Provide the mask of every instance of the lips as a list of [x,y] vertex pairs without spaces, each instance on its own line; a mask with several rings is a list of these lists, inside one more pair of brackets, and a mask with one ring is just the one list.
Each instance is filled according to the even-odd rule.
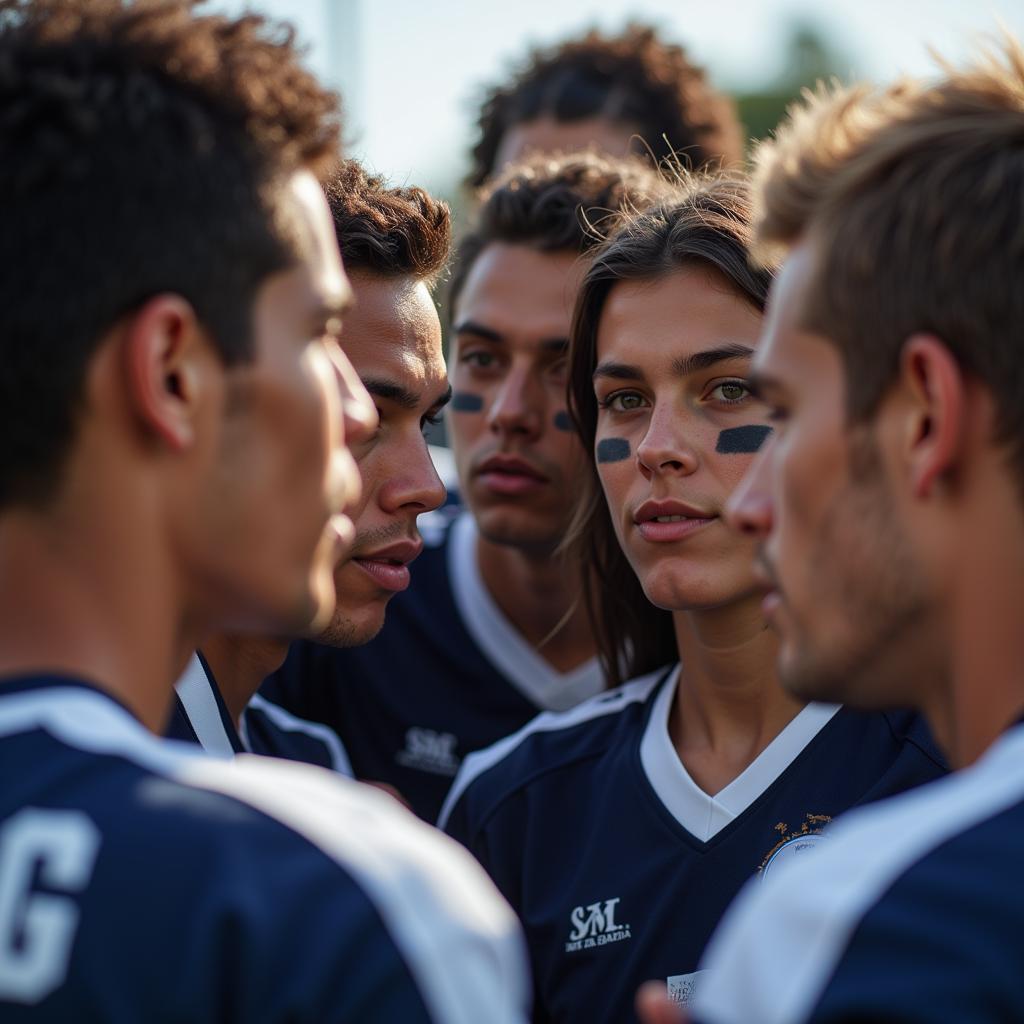
[[477,478],[486,489],[497,495],[518,495],[531,493],[545,486],[550,482],[548,477],[526,460],[518,456],[503,454],[495,454],[486,459],[476,470]]
[[422,541],[402,541],[383,548],[353,556],[351,560],[365,572],[383,589],[397,592],[405,590],[409,585],[411,578],[408,564],[419,555],[423,547]]
[[717,515],[673,499],[645,501],[634,513],[633,522],[641,536],[646,540],[655,543],[667,543],[680,540],[718,520]]

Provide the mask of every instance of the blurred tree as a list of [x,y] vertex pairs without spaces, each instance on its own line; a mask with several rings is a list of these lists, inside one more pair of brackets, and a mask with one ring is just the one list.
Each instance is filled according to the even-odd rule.
[[781,72],[757,91],[735,94],[741,118],[749,140],[756,141],[769,135],[783,117],[788,106],[798,97],[802,88],[814,86],[817,81],[834,77],[846,80],[852,75],[854,63],[842,47],[836,44],[833,35],[808,22],[799,21],[792,24],[785,48],[785,56]]

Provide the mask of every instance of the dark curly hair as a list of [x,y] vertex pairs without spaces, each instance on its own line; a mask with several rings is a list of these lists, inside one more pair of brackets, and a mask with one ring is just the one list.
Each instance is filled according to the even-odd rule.
[[[597,337],[604,308],[615,285],[623,281],[655,281],[689,266],[702,266],[713,272],[735,295],[763,313],[773,273],[771,266],[752,267],[750,256],[753,240],[751,189],[745,178],[678,173],[672,199],[625,220],[595,254],[576,299],[570,341],[568,393],[568,409],[586,451],[593,453],[599,412],[593,386],[593,372],[597,362]],[[611,687],[678,659],[671,613],[651,606],[618,541],[592,458],[580,482],[580,496],[563,547],[571,559],[585,565],[594,576],[583,598],[598,646],[600,659]]]
[[480,204],[473,227],[461,240],[455,256],[448,296],[449,317],[453,315],[458,296],[476,259],[488,245],[497,242],[526,245],[543,252],[569,251],[583,254],[597,246],[621,213],[640,209],[668,195],[672,186],[655,170],[638,158],[617,159],[590,152],[571,154],[535,155],[513,166],[480,193]]
[[58,467],[70,445],[88,364],[101,339],[118,320],[159,292],[177,293],[189,301],[227,364],[251,357],[251,312],[257,288],[267,275],[295,264],[298,258],[288,219],[278,208],[279,182],[299,167],[324,175],[335,163],[339,136],[338,100],[301,67],[291,31],[252,14],[237,19],[196,15],[189,0],[0,0],[0,340],[0,503],[46,500],[56,485]]
[[466,180],[471,187],[480,187],[496,172],[495,161],[503,137],[511,126],[546,116],[565,122],[600,116],[637,127],[641,151],[648,152],[658,161],[675,152],[687,166],[696,169],[711,165],[736,163],[743,158],[742,131],[733,102],[710,86],[703,69],[691,63],[681,47],[663,42],[652,26],[630,23],[620,35],[606,36],[595,29],[551,48],[535,49],[509,84],[493,87],[485,97],[478,120],[479,138],[472,151],[473,166]]
[[432,287],[446,263],[451,242],[451,216],[448,204],[417,187],[387,188],[383,177],[370,175],[356,160],[346,160],[337,173],[326,182],[325,189],[334,221],[342,256],[347,269],[364,269],[385,277],[412,275]]

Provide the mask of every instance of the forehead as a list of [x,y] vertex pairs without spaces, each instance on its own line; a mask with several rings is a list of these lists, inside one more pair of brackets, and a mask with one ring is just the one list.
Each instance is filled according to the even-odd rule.
[[586,262],[573,252],[541,252],[524,245],[493,243],[484,249],[473,265],[458,298],[455,316],[456,325],[469,321],[501,335],[504,340],[527,344],[568,335],[576,293],[586,269]]
[[667,364],[681,355],[701,351],[733,341],[754,346],[760,333],[761,315],[755,307],[728,285],[722,276],[708,267],[697,265],[678,270],[654,281],[624,281],[613,286],[605,303],[598,328],[597,355],[599,360],[614,356],[628,359],[633,364]]
[[317,298],[328,307],[344,305],[350,299],[350,289],[342,265],[331,215],[321,186],[310,172],[303,170],[295,173],[286,181],[281,191],[278,204],[278,214],[286,231],[293,236],[297,253]]
[[511,125],[502,136],[494,167],[498,170],[532,152],[574,152],[591,149],[617,157],[625,156],[632,151],[637,126],[605,117],[596,116],[569,121],[559,121],[549,115]]
[[445,374],[439,318],[427,286],[412,276],[385,277],[356,269],[351,275],[356,305],[345,314],[342,345],[357,373],[363,377],[385,377],[396,382],[420,386],[444,380]]
[[767,388],[780,388],[795,393],[808,384],[842,381],[842,364],[837,347],[822,336],[803,326],[808,291],[816,271],[816,253],[811,242],[803,241],[793,247],[772,284],[766,309],[762,342],[754,361],[755,370],[761,383]]

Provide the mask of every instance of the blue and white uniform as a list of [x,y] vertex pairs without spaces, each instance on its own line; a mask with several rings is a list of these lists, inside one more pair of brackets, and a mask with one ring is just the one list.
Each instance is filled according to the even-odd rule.
[[259,694],[255,694],[241,714],[240,729],[236,729],[208,663],[197,651],[176,684],[171,719],[165,732],[166,737],[199,744],[210,754],[229,757],[237,753],[248,752],[305,762],[334,770],[348,777],[353,777],[352,768],[340,739],[330,728],[320,723],[302,720]]
[[831,832],[819,855],[801,866],[786,866],[768,885],[741,895],[709,945],[706,963],[708,981],[699,994],[693,1011],[703,1024],[801,1024],[805,1022],[874,1021],[940,1024],[994,1024],[1024,1020],[1024,890],[1020,878],[1024,859],[1024,726],[1015,726],[973,766],[925,788],[847,815]]
[[711,797],[691,779],[676,752],[667,730],[679,671],[667,669],[636,680],[563,714],[544,714],[515,735],[468,758],[447,799],[440,824],[477,856],[524,922],[536,985],[535,1022],[622,1024],[636,1020],[632,1006],[638,985],[653,978],[666,981],[675,999],[685,1004],[702,980],[697,969],[707,941],[733,897],[752,876],[767,878],[786,862],[830,841],[821,832],[831,819],[851,807],[936,778],[945,771],[919,719],[910,715],[861,714],[833,705],[807,705],[735,780]]
[[568,709],[605,688],[596,658],[568,673],[558,673],[529,645],[499,609],[481,579],[476,556],[476,526],[470,514],[464,512],[437,532],[424,527],[425,550],[411,567],[411,587],[390,600],[382,633],[365,646],[340,650],[307,641],[294,642],[284,666],[265,683],[260,694],[299,717],[327,724],[340,737],[357,778],[391,784],[421,817],[434,822],[464,756],[518,730],[540,711]]
[[228,761],[203,756],[196,748],[153,737],[112,697],[71,678],[33,677],[5,680],[0,686],[0,1016],[5,1023],[104,1024],[332,1022],[506,1022],[518,1024],[527,1018],[525,956],[515,918],[470,857],[377,791],[306,765],[244,755]]

